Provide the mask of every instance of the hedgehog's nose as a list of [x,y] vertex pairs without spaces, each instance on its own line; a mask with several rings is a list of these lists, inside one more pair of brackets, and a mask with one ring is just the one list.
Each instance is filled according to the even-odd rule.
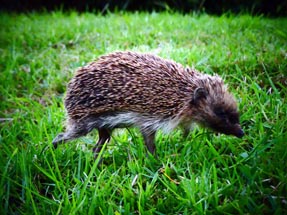
[[236,135],[236,137],[241,138],[244,136],[244,131],[241,129],[239,129]]

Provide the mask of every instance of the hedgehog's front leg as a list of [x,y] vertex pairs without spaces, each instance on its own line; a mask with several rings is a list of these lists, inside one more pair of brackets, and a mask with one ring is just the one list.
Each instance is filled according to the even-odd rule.
[[143,136],[145,144],[146,145],[149,152],[154,155],[156,147],[155,146],[155,137],[156,131],[149,131],[142,129],[141,128],[141,132]]
[[94,148],[93,147],[94,157],[96,158],[101,150],[103,146],[106,141],[108,142],[110,140],[112,131],[105,128],[98,128],[98,133],[99,139]]

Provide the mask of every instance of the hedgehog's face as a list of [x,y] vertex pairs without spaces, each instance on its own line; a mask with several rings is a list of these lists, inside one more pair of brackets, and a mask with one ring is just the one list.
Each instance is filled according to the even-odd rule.
[[195,109],[196,115],[195,119],[198,123],[210,128],[215,131],[221,133],[229,135],[233,135],[240,138],[244,135],[244,133],[239,123],[239,114],[237,110],[237,106],[233,96],[226,92],[220,96],[216,96],[216,99],[207,91],[201,88],[200,88],[195,91],[195,95],[191,103],[193,107],[191,108]]
[[223,105],[214,106],[211,114],[212,115],[207,122],[207,126],[214,130],[215,131],[226,134],[231,135],[233,135],[240,138],[244,135],[244,133],[239,123],[239,114],[236,109],[228,108],[227,108]]

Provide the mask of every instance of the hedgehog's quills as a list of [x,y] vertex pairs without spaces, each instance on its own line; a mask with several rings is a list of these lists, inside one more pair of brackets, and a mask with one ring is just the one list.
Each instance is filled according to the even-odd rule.
[[53,141],[55,148],[60,143],[85,135],[95,128],[99,131],[99,139],[94,149],[95,157],[104,143],[109,141],[113,129],[134,126],[139,127],[143,136],[148,149],[151,153],[155,152],[154,140],[156,131],[160,129],[167,134],[178,126],[187,131],[194,122],[212,129],[221,133],[242,137],[244,134],[239,124],[239,116],[236,103],[233,97],[227,90],[220,76],[210,76],[188,68],[183,68],[180,64],[149,54],[141,54],[133,52],[116,52],[102,57],[79,70],[69,84],[65,101],[68,117],[66,132],[58,135]]

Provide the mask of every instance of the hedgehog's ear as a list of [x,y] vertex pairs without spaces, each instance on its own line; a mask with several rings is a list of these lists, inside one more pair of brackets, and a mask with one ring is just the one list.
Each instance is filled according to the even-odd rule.
[[205,99],[206,99],[207,95],[207,93],[206,89],[202,88],[203,87],[199,87],[195,89],[193,96],[190,103],[193,105],[197,105],[200,100]]

